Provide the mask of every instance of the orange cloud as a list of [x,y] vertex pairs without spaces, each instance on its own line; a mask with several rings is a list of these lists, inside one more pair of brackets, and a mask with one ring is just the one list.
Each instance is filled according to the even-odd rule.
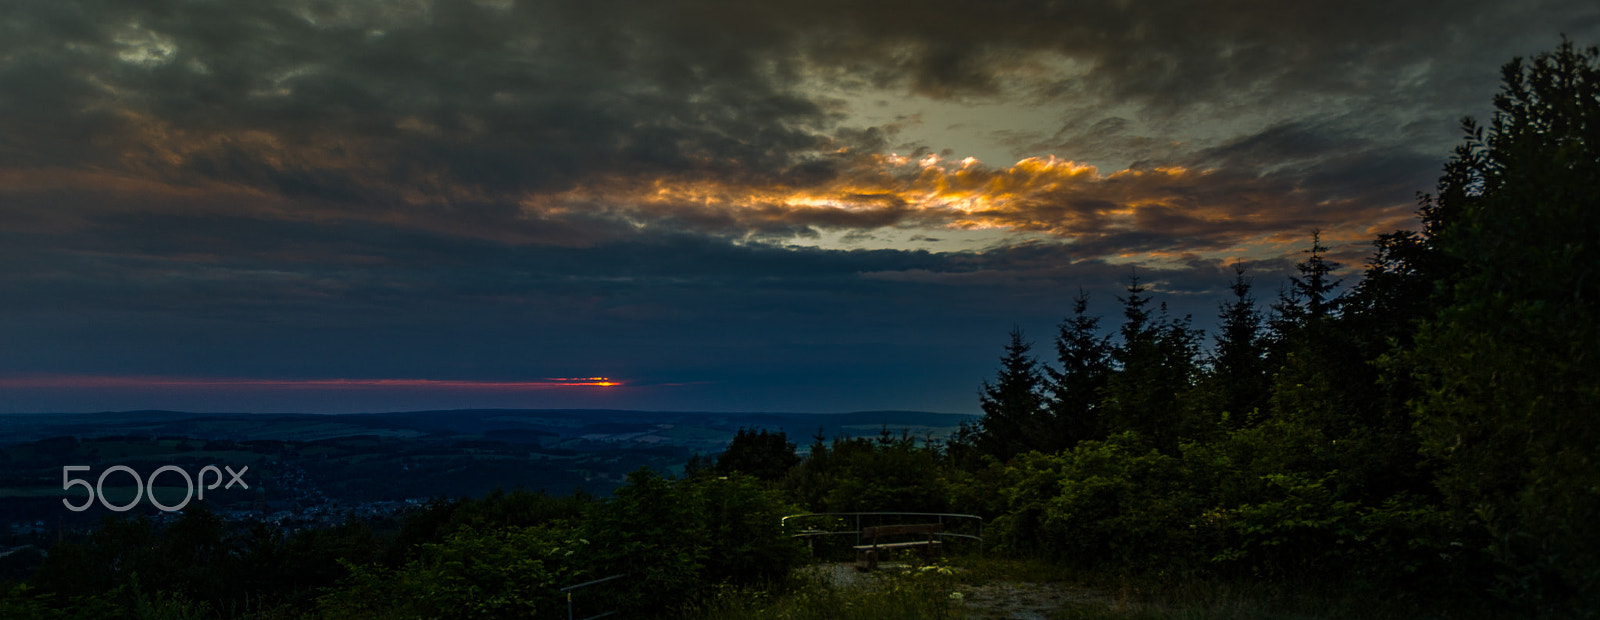
[[881,228],[992,229],[1048,235],[1074,243],[1127,234],[1168,240],[1166,246],[1152,251],[1223,251],[1242,247],[1301,243],[1312,227],[1329,231],[1327,238],[1365,239],[1374,221],[1402,225],[1410,215],[1410,204],[1376,205],[1345,201],[1320,201],[1284,181],[1220,170],[1199,170],[1176,166],[1103,173],[1094,166],[1052,156],[1028,158],[1004,168],[989,167],[971,158],[949,162],[937,156],[873,155],[857,156],[832,179],[812,185],[666,174],[646,179],[614,177],[593,180],[559,193],[525,197],[521,203],[528,214],[606,212],[642,225],[660,222],[679,222],[718,232],[767,234],[780,237],[811,229],[870,229]]
[[[1030,157],[1005,167],[991,167],[973,158],[947,159],[935,154],[901,155],[841,150],[830,155],[831,174],[809,177],[741,171],[597,172],[549,185],[491,188],[462,182],[446,169],[396,163],[381,143],[327,135],[293,138],[260,129],[231,133],[180,128],[130,112],[125,127],[139,139],[122,141],[121,172],[64,169],[0,170],[0,195],[11,196],[13,218],[0,229],[53,233],[80,227],[99,213],[125,211],[176,212],[318,222],[362,221],[515,244],[586,245],[632,230],[667,227],[727,236],[793,240],[827,231],[854,232],[893,229],[993,231],[1052,237],[1078,245],[1090,254],[1198,252],[1260,255],[1302,242],[1310,228],[1323,229],[1328,240],[1371,238],[1375,226],[1385,231],[1405,226],[1413,205],[1327,199],[1302,190],[1292,181],[1240,171],[1172,166],[1104,172],[1092,165],[1054,156]],[[252,165],[222,181],[195,172],[244,152]],[[26,198],[69,189],[87,199],[68,201]],[[309,187],[295,194],[296,182]]]

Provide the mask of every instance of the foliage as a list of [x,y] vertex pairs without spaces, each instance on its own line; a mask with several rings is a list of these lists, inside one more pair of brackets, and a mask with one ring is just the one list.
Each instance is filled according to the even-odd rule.
[[1215,413],[1215,420],[1235,429],[1246,424],[1262,409],[1269,382],[1264,350],[1263,318],[1251,294],[1252,284],[1245,276],[1244,266],[1235,264],[1236,277],[1229,289],[1236,296],[1231,303],[1223,304],[1219,312],[1220,327],[1216,336],[1208,371],[1203,374],[1196,397],[1204,400],[1202,407]]
[[1103,393],[1105,413],[1103,425],[1107,435],[1130,431],[1138,433],[1157,448],[1169,454],[1174,453],[1181,438],[1197,431],[1198,423],[1185,398],[1193,387],[1198,374],[1196,361],[1198,333],[1190,328],[1188,318],[1174,319],[1167,316],[1164,303],[1154,313],[1147,307],[1150,301],[1136,275],[1131,277],[1127,296],[1122,298],[1125,319],[1119,330],[1121,343],[1111,352],[1117,370],[1108,380]]
[[1172,526],[1190,522],[1203,508],[1189,492],[1183,462],[1154,449],[1136,433],[1126,432],[1101,441],[1083,442],[1073,449],[1056,455],[1030,454],[1014,463],[1019,481],[1008,495],[1011,511],[995,526],[1003,545],[1011,549],[1034,549],[1057,561],[1079,564],[1109,562],[1125,567],[1144,569],[1175,563],[1174,550],[1190,549],[1188,528]]
[[933,446],[919,446],[913,438],[903,435],[897,438],[890,435],[878,439],[856,438],[835,438],[830,445],[819,441],[811,447],[810,455],[787,478],[784,485],[800,503],[815,512],[891,511],[896,512],[942,512],[947,508],[951,492],[949,482],[941,467],[941,455]]
[[571,528],[545,526],[541,527],[510,527],[481,532],[469,527],[453,533],[443,543],[426,543],[418,557],[399,569],[351,565],[351,576],[341,587],[321,599],[320,610],[328,616],[351,619],[404,617],[445,618],[554,618],[564,616],[566,608],[558,588],[582,581],[586,576],[577,560],[588,549],[588,543]]
[[740,428],[726,450],[716,458],[715,471],[724,475],[739,472],[767,481],[776,481],[784,477],[800,460],[796,453],[796,445],[788,440],[783,431],[768,432],[765,428],[759,431]]
[[[800,562],[802,551],[798,544],[780,531],[780,516],[797,511],[756,479],[737,474],[724,477],[704,476],[675,481],[640,469],[609,500],[572,503],[531,494],[512,494],[446,505],[450,516],[435,530],[448,532],[440,542],[422,542],[404,565],[391,569],[380,564],[347,564],[352,576],[320,600],[320,611],[332,617],[524,618],[564,616],[566,609],[560,588],[615,575],[626,577],[582,590],[580,597],[629,614],[655,613],[682,605],[718,583],[745,583],[778,578]],[[522,513],[503,512],[506,506],[523,506]],[[543,508],[542,522],[525,524],[536,516]],[[423,518],[441,522],[436,513]]]
[[1107,337],[1098,333],[1098,318],[1087,315],[1088,295],[1080,290],[1073,303],[1073,314],[1060,324],[1055,342],[1059,369],[1049,367],[1045,369],[1049,381],[1046,387],[1049,394],[1047,406],[1054,423],[1052,441],[1045,451],[1054,451],[1073,447],[1082,441],[1105,438],[1101,396],[1112,373],[1112,348]]
[[1600,333],[1600,171],[1600,50],[1579,51],[1565,40],[1556,51],[1506,64],[1494,121],[1487,132],[1470,120],[1463,122],[1466,135],[1440,182],[1437,208],[1451,215],[1438,234],[1442,251],[1460,263],[1460,275],[1445,292],[1445,308],[1421,326],[1414,349],[1402,361],[1424,392],[1414,408],[1423,451],[1440,464],[1437,481],[1449,505],[1464,524],[1485,529],[1494,541],[1488,550],[1502,563],[1501,588],[1508,595],[1558,607],[1570,604],[1600,609],[1600,491]]
[[1021,329],[1013,328],[1001,362],[1002,366],[993,385],[985,381],[980,396],[980,406],[984,413],[976,443],[981,452],[1006,461],[1019,452],[1048,447],[1053,429],[1048,417],[1042,392],[1043,382],[1036,360],[1027,354],[1032,345],[1025,341]]
[[103,592],[73,597],[69,606],[52,605],[52,596],[34,591],[25,585],[12,587],[9,591],[0,591],[0,617],[13,620],[199,620],[214,617],[211,608],[203,603],[198,603],[181,594],[174,594],[158,591],[152,592],[141,586],[138,579],[134,578],[130,582]]
[[1008,468],[993,457],[987,457],[978,464],[969,464],[951,459],[946,461],[940,472],[949,496],[948,506],[951,510],[980,517],[986,520],[993,520],[1008,511],[1005,496],[999,491],[1010,487],[1013,483]]
[[782,529],[781,517],[801,510],[784,500],[777,491],[751,477],[734,475],[720,478],[681,482],[690,501],[698,507],[698,528],[704,530],[708,554],[701,575],[701,581],[712,584],[730,583],[741,584],[759,583],[778,580],[803,560],[802,547]]
[[1308,257],[1295,265],[1299,276],[1291,276],[1288,285],[1273,309],[1277,312],[1274,329],[1283,335],[1298,329],[1306,329],[1332,318],[1337,317],[1345,301],[1336,291],[1342,280],[1332,275],[1342,265],[1326,258],[1328,248],[1322,245],[1320,231],[1313,229],[1311,247],[1302,251]]
[[523,491],[494,492],[482,498],[436,501],[385,532],[360,522],[290,534],[263,524],[231,528],[202,509],[163,529],[143,519],[109,520],[84,541],[56,544],[43,568],[24,586],[0,588],[0,617],[8,618],[286,618],[312,614],[338,618],[451,617],[494,618],[563,617],[567,609],[559,588],[620,573],[629,577],[583,590],[583,596],[632,614],[657,613],[679,606],[720,583],[743,584],[778,579],[803,559],[803,547],[780,531],[780,516],[801,511],[783,500],[776,489],[743,474],[671,480],[640,470],[607,501],[579,495],[561,498]]
[[249,574],[269,568],[245,565],[258,557],[241,557],[236,551],[240,540],[203,502],[190,503],[179,520],[159,532],[147,518],[107,519],[85,540],[56,544],[30,582],[36,587],[66,600],[91,597],[120,588],[134,588],[136,575],[142,592],[181,592],[187,599],[216,607],[236,605],[245,593],[259,594]]
[[[1403,404],[1417,393],[1414,383],[1384,375],[1380,363],[1434,302],[1421,292],[1449,273],[1448,261],[1436,260],[1429,237],[1400,233],[1381,238],[1370,270],[1383,282],[1343,292],[1319,234],[1313,232],[1306,258],[1275,308],[1269,333],[1240,266],[1231,287],[1235,299],[1220,309],[1221,329],[1213,353],[1202,359],[1187,319],[1169,319],[1135,277],[1130,283],[1115,341],[1097,334],[1080,295],[1074,317],[1063,323],[1058,343],[1062,370],[1048,367],[1047,412],[1091,412],[1100,440],[1059,441],[1030,453],[1017,445],[1009,462],[950,458],[963,472],[947,475],[954,497],[998,517],[990,531],[1009,553],[1040,556],[1075,565],[1177,574],[1215,573],[1278,580],[1310,576],[1400,585],[1467,587],[1480,564],[1461,551],[1471,533],[1442,517]],[[1013,369],[1032,366],[1015,332],[1000,377],[1024,376]],[[973,499],[979,485],[1001,489],[1005,504],[997,508]],[[1444,211],[1425,203],[1425,221],[1445,222]],[[1076,390],[1054,387],[1076,374]]]
[[708,587],[723,583],[747,583],[785,574],[802,559],[802,547],[780,530],[781,516],[801,511],[783,501],[775,490],[765,488],[755,480],[740,475],[670,480],[641,469],[609,500],[600,504],[584,525],[594,546],[593,564],[596,575],[627,574],[614,596],[622,610],[634,612],[675,608],[701,595]]
[[1469,558],[1459,558],[1460,544],[1448,522],[1425,500],[1405,493],[1370,502],[1351,492],[1342,472],[1327,467],[1333,460],[1327,455],[1307,454],[1304,446],[1327,442],[1317,429],[1283,420],[1271,420],[1252,428],[1221,430],[1214,441],[1184,444],[1176,457],[1155,450],[1137,434],[1125,433],[1052,455],[1031,452],[1008,465],[1007,511],[990,529],[1006,553],[1040,556],[1083,568],[1114,566],[1126,571],[1181,575],[1208,572],[1277,580],[1312,577],[1365,580],[1391,585],[1439,585],[1450,581],[1448,571],[1471,566]]

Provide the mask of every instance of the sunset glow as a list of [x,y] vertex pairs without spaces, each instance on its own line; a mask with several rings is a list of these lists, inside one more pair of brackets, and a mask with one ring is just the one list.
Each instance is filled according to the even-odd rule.
[[114,376],[36,376],[32,377],[0,377],[0,389],[78,388],[88,389],[193,388],[200,389],[243,388],[340,390],[401,389],[513,391],[622,386],[622,382],[605,377],[555,378],[527,381],[442,380],[421,379],[281,379]]

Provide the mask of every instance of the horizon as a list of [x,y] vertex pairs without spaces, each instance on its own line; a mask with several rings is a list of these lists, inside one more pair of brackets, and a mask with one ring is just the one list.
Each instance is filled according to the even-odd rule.
[[407,410],[328,412],[324,413],[299,411],[196,411],[157,409],[104,410],[100,411],[42,411],[32,412],[0,411],[0,415],[33,416],[66,415],[83,416],[137,414],[219,415],[261,416],[282,415],[332,416],[339,415],[376,415],[480,412],[593,412],[682,415],[704,414],[710,415],[839,416],[863,414],[892,413],[978,417],[983,414],[902,409],[876,409],[822,412],[816,411],[691,410],[620,409],[602,408],[509,408],[492,407],[486,408],[432,409]]

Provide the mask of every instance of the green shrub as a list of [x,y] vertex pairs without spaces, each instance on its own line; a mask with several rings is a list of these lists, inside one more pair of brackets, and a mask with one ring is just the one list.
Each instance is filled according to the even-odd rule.
[[926,446],[918,446],[913,438],[905,436],[897,438],[887,434],[877,440],[861,438],[834,440],[830,447],[819,442],[812,445],[810,457],[792,470],[784,485],[804,504],[816,512],[941,512],[946,510],[951,493],[947,482],[941,472],[941,460],[937,450]]
[[614,497],[600,505],[584,527],[593,541],[597,575],[628,574],[614,590],[622,609],[634,612],[675,608],[695,598],[711,586],[727,582],[746,583],[775,578],[786,573],[803,559],[801,545],[781,532],[780,517],[800,510],[783,502],[777,492],[764,487],[755,479],[737,474],[724,477],[698,476],[683,480],[665,479],[645,469],[631,474],[626,485],[617,490]]
[[564,617],[566,608],[558,589],[587,579],[580,560],[590,545],[572,529],[548,526],[505,528],[482,532],[467,527],[449,536],[444,542],[425,544],[417,558],[395,571],[372,565],[349,565],[352,575],[341,587],[319,600],[323,615],[339,618],[470,618],[474,619]]
[[680,481],[690,499],[700,509],[695,524],[702,531],[708,549],[700,580],[707,583],[755,583],[779,580],[804,560],[803,546],[784,531],[780,519],[803,510],[784,501],[778,492],[767,487],[754,478],[740,475]]
[[1132,568],[1174,567],[1189,564],[1196,553],[1193,528],[1189,527],[1206,508],[1206,499],[1192,484],[1184,462],[1146,446],[1135,433],[1122,433],[1102,441],[1088,441],[1058,455],[1029,454],[1016,461],[1018,484],[1007,493],[1013,511],[995,524],[1003,544],[1010,550],[1034,549],[1057,561],[1081,565],[1109,562]]

